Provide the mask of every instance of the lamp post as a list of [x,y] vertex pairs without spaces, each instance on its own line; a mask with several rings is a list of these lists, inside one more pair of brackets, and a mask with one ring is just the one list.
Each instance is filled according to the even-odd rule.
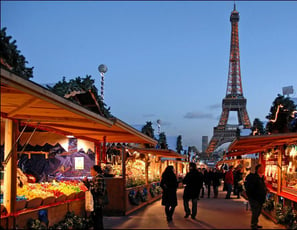
[[100,64],[98,68],[99,72],[101,76],[101,98],[103,102],[104,99],[104,75],[107,71],[108,69],[106,65],[102,64]]

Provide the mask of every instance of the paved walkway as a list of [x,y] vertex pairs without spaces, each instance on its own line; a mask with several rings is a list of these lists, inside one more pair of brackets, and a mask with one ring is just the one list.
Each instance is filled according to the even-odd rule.
[[[190,218],[185,219],[184,214],[182,197],[183,189],[178,189],[178,205],[173,216],[173,221],[167,224],[164,208],[161,204],[161,199],[127,216],[108,217],[104,217],[104,225],[106,229],[250,229],[251,210],[246,210],[246,201],[244,198],[236,199],[234,195],[230,200],[224,198],[226,193],[220,187],[219,196],[217,199],[211,198],[201,198],[198,202],[198,213],[195,221]],[[278,225],[261,215],[259,219],[259,224],[263,226],[264,229],[284,229],[283,225]]]

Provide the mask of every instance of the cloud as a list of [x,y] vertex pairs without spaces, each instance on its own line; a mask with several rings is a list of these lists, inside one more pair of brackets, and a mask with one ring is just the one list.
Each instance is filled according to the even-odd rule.
[[209,109],[214,110],[220,108],[221,108],[221,104],[212,104],[214,105],[210,105],[209,108]]
[[213,114],[200,112],[187,112],[184,116],[184,118],[189,119],[213,119]]
[[163,121],[161,120],[160,124],[162,125],[160,126],[167,126],[165,127],[171,126],[171,122]]
[[156,115],[154,114],[143,114],[142,116],[147,118],[150,117],[154,117]]

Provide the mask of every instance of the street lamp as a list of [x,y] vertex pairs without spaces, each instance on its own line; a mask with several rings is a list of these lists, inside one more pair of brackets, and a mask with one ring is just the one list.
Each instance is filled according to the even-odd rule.
[[104,75],[107,71],[108,69],[106,65],[102,64],[100,64],[98,68],[99,72],[101,76],[101,98],[103,102],[104,99]]

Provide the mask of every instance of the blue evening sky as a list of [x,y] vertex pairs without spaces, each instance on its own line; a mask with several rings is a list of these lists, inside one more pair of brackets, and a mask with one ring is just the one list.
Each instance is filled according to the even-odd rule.
[[[233,9],[233,1],[54,1],[50,2],[34,1],[1,1],[1,28],[7,27],[7,34],[17,41],[17,46],[28,62],[27,67],[34,67],[34,76],[31,80],[39,84],[56,83],[65,76],[67,80],[80,76],[92,75],[100,94],[100,76],[97,68],[101,64],[108,65],[108,71],[105,75],[104,94],[105,103],[110,106],[112,114],[132,126],[142,126],[148,121],[153,121],[153,128],[157,130],[156,120],[161,119],[161,130],[168,136],[182,135],[183,146],[194,145],[201,149],[202,135],[208,136],[209,141],[213,134],[213,127],[217,126],[222,110],[222,100],[226,94],[231,32],[230,15]],[[256,118],[265,121],[273,101],[282,91],[282,87],[293,85],[295,92],[297,88],[297,1],[236,1],[236,7],[240,14],[239,29],[239,37],[241,64],[241,72],[244,96],[247,100],[247,109],[251,122]],[[237,114],[232,112],[228,123],[237,124]],[[297,97],[295,93],[290,97]]]

